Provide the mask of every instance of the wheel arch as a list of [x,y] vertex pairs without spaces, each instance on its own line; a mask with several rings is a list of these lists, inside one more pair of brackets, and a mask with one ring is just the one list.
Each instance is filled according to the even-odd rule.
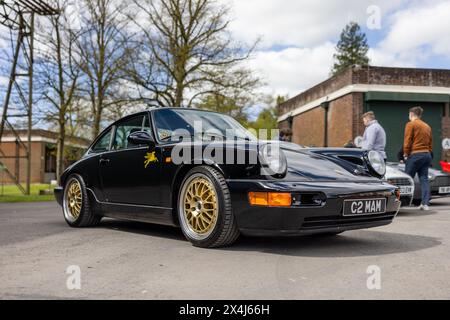
[[64,187],[67,182],[69,178],[75,175],[80,177],[84,180],[83,181],[87,187],[90,187],[91,183],[89,176],[90,175],[83,174],[81,170],[72,169],[64,173],[61,177],[61,186],[63,186]]
[[83,174],[81,170],[75,170],[73,167],[72,169],[65,172],[64,173],[61,177],[61,181],[60,183],[63,188],[63,192],[65,192],[65,187],[67,182],[71,177],[76,176],[77,176],[82,179],[83,183],[85,184],[88,200],[90,201],[91,207],[95,215],[96,214],[101,215],[102,211],[102,209],[97,197],[92,188],[91,184],[92,180],[90,178],[88,174]]

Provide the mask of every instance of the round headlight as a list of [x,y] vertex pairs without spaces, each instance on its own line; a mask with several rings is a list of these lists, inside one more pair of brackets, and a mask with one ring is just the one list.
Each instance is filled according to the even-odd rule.
[[386,164],[382,156],[378,152],[374,151],[370,151],[368,154],[368,158],[370,165],[372,168],[378,175],[383,176],[386,174]]
[[284,153],[281,149],[279,143],[275,142],[267,144],[261,146],[259,150],[259,159],[262,166],[262,175],[275,176],[281,176],[285,174],[287,170],[287,162],[286,157]]

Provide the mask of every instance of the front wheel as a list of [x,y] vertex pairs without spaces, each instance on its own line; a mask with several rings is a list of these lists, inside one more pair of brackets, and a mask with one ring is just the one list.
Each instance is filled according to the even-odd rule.
[[178,198],[178,217],[182,231],[185,236],[194,246],[206,248],[212,248],[228,246],[234,243],[239,236],[239,232],[232,210],[230,193],[225,180],[221,173],[214,169],[206,166],[201,166],[193,169],[188,173],[182,182]]

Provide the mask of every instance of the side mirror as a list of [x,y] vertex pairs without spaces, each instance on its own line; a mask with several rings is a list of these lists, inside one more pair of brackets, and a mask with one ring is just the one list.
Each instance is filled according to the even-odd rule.
[[134,145],[147,145],[151,148],[155,147],[155,142],[149,133],[145,131],[138,131],[130,134],[127,139],[129,143],[133,144]]

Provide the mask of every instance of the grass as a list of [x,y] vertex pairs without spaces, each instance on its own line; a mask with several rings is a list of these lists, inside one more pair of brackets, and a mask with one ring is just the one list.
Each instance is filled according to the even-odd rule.
[[48,195],[39,195],[39,190],[43,190],[54,189],[47,184],[31,184],[31,195],[23,195],[19,189],[14,185],[8,185],[0,186],[0,203],[7,203],[28,202],[37,202],[54,201],[55,199],[54,194]]

